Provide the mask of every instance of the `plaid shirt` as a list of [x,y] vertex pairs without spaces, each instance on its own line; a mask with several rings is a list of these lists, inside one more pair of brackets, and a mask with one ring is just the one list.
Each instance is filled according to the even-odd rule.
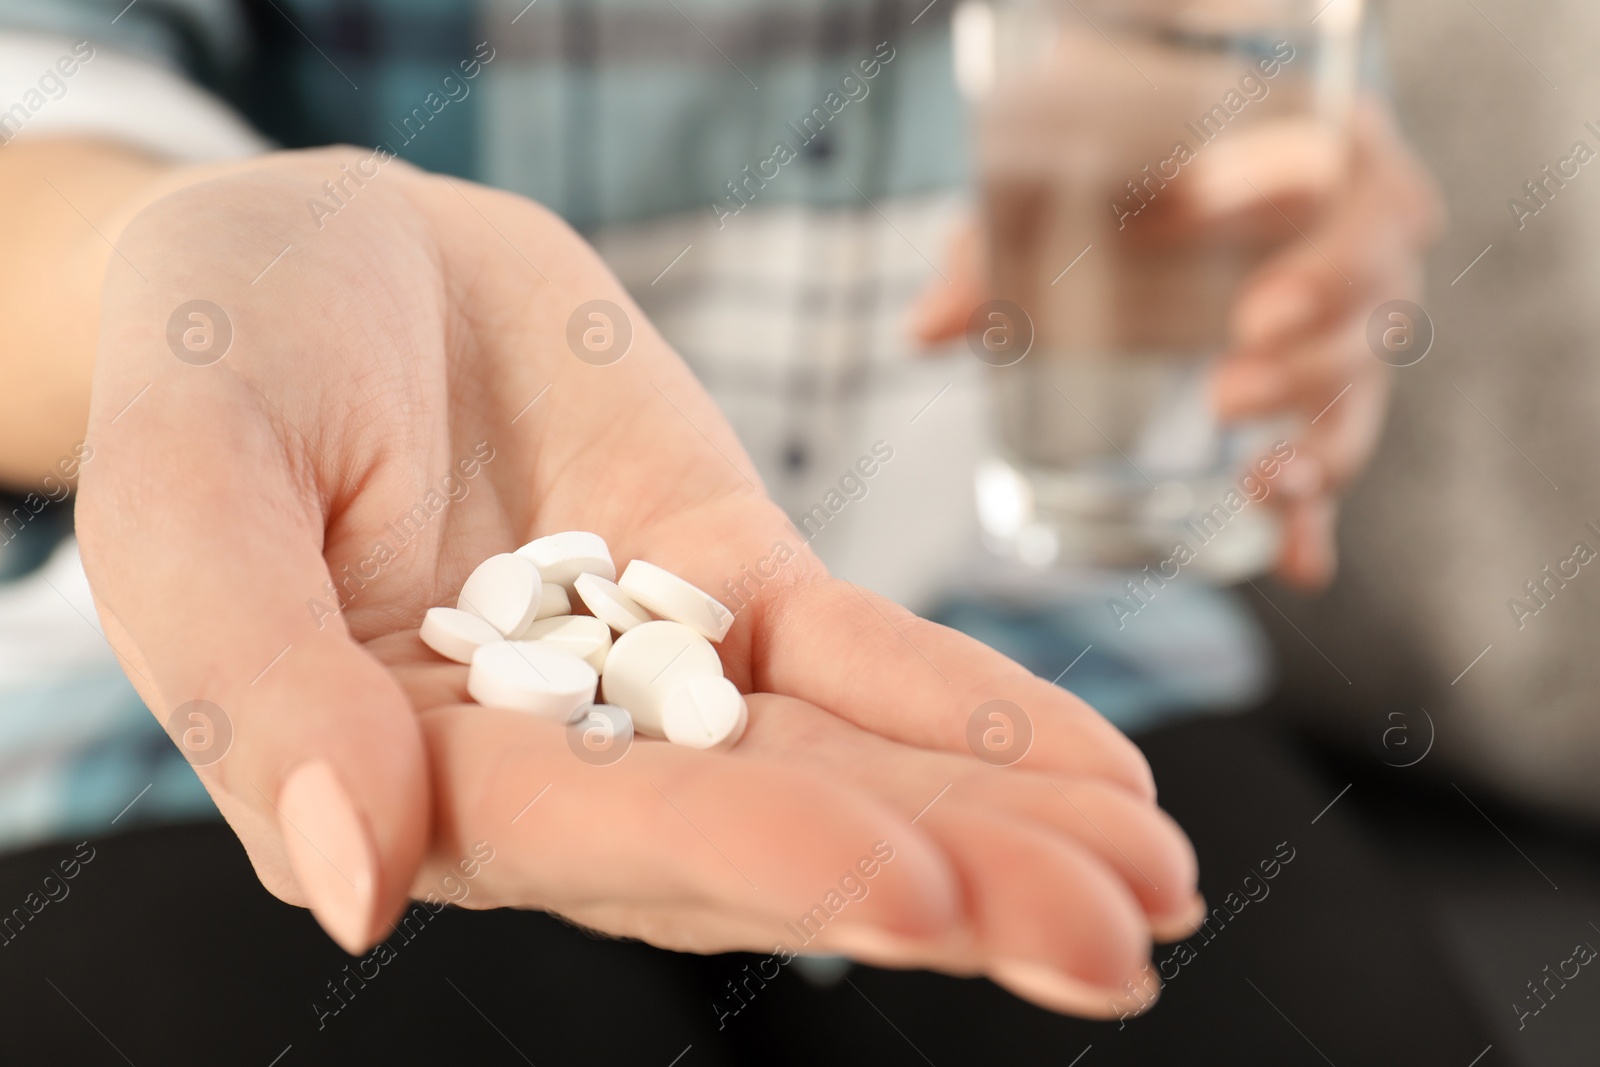
[[[0,31],[60,34],[174,69],[236,108],[257,130],[288,148],[334,142],[385,146],[412,163],[526,194],[555,209],[583,232],[723,406],[780,504],[794,517],[808,513],[878,440],[896,450],[869,494],[812,542],[831,567],[901,600],[925,603],[974,540],[972,469],[985,450],[983,394],[977,361],[916,359],[903,321],[910,302],[939,272],[948,233],[965,210],[966,128],[951,69],[948,0],[328,0],[75,0],[0,0]],[[191,804],[198,794],[162,769],[166,742],[148,715],[119,722],[124,744],[98,743],[95,752],[121,751],[136,770],[100,771],[89,788],[82,744],[33,754],[37,781],[0,792],[0,844],[23,837],[13,810],[49,811],[61,833],[103,827],[116,799],[158,779],[171,789],[138,802],[146,813]],[[35,679],[29,692],[65,700],[54,676]],[[1122,695],[1142,672],[1122,663],[1111,672]],[[5,716],[32,697],[0,695]],[[32,835],[52,822],[42,817],[25,824]]]

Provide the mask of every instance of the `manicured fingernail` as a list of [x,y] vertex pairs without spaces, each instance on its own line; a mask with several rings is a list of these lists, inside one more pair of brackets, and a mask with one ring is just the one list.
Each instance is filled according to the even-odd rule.
[[992,968],[994,978],[1015,992],[1058,1011],[1090,1018],[1112,1018],[1143,1010],[1140,1004],[1149,1005],[1160,992],[1156,987],[1146,993],[1144,1001],[1137,1001],[1124,989],[1114,989],[1096,986],[1034,961],[1009,959],[997,961]]
[[1289,335],[1311,324],[1319,310],[1314,294],[1304,286],[1288,283],[1278,283],[1257,291],[1245,300],[1238,310],[1235,333],[1237,342],[1244,346],[1255,346]]
[[361,817],[328,763],[315,759],[296,768],[281,788],[277,805],[286,853],[298,882],[322,928],[346,951],[356,956],[371,947],[376,871],[374,850]]

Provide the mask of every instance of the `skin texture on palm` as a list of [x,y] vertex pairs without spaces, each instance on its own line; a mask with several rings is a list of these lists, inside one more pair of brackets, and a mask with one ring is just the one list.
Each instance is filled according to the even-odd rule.
[[[464,706],[466,669],[427,654],[414,633],[426,607],[451,601],[475,562],[557,529],[592,529],[606,536],[618,561],[645,557],[710,590],[769,552],[791,530],[712,402],[591,251],[560,221],[523,198],[389,164],[319,228],[305,204],[363,153],[325,149],[171,177],[172,193],[145,208],[118,238],[104,299],[79,515],[83,554],[108,639],[158,718],[187,700],[212,700],[233,723],[233,748],[199,772],[271,891],[312,911],[351,952],[378,941],[404,907],[481,840],[495,847],[473,900],[554,910],[598,930],[694,951],[773,948],[784,928],[880,840],[896,857],[815,945],[888,964],[989,974],[1048,1007],[1092,1014],[1115,1012],[1115,989],[1147,960],[1152,933],[1180,933],[1196,918],[1196,863],[1186,838],[1155,806],[1150,774],[1136,748],[1083,703],[979,644],[833,578],[802,547],[744,608],[721,650],[728,676],[752,699],[749,735],[732,754],[701,752],[640,740],[619,763],[596,768],[573,756],[559,726],[508,712]],[[385,530],[485,443],[493,450],[466,494],[419,528],[333,616],[311,610],[332,576],[370,559]],[[968,752],[965,730],[975,707],[997,698],[1026,709],[1035,740],[1015,767],[994,769]],[[597,298],[624,308],[634,332],[627,356],[605,367],[578,360],[565,340],[574,308]],[[196,298],[215,302],[232,323],[231,347],[206,367],[176,358],[166,333],[175,309]]]

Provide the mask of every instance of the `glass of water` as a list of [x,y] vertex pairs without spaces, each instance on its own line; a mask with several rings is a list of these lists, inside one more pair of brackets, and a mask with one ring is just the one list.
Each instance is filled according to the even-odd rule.
[[[1271,566],[1281,533],[1268,498],[1272,480],[1292,458],[1292,424],[1219,424],[1208,397],[1209,374],[1226,344],[1229,309],[1243,281],[1298,233],[1293,207],[1274,199],[1271,173],[1252,174],[1251,159],[1324,155],[1340,168],[1359,65],[1362,0],[968,0],[956,14],[956,73],[975,103],[977,153],[991,297],[970,323],[969,342],[991,371],[998,454],[979,470],[977,505],[990,546],[1035,566],[1136,569],[1152,564],[1169,578],[1186,569],[1214,581],[1234,581]],[[1208,217],[1197,205],[1221,202],[1237,209]]]

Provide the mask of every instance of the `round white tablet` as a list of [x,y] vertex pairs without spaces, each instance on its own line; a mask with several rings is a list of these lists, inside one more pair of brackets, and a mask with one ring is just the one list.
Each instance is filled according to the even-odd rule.
[[634,736],[634,729],[631,717],[625,709],[605,704],[591,704],[579,709],[566,729],[569,750],[582,761],[592,766],[608,766],[622,759],[631,747]]
[[456,607],[485,619],[503,635],[517,635],[533,620],[540,603],[543,582],[538,567],[527,559],[510,553],[503,553],[490,557],[476,568],[463,586]]
[[625,633],[639,625],[652,621],[653,616],[619,588],[615,582],[597,574],[582,574],[575,580],[575,588],[578,596],[594,615],[618,633]]
[[666,700],[663,710],[663,731],[670,742],[701,749],[724,749],[733,747],[742,736],[748,721],[748,710],[745,699],[731,681],[724,677],[691,679],[676,688]]
[[627,565],[618,583],[621,590],[647,609],[659,616],[686,625],[712,641],[721,641],[733,624],[734,616],[724,605],[697,587],[666,570],[643,560],[635,559]]
[[672,621],[654,621],[635,626],[616,640],[605,661],[603,677],[603,693],[606,702],[626,709],[632,716],[638,733],[657,738],[665,736],[662,721],[666,699],[685,683],[696,678],[722,678],[722,665],[715,649],[705,638],[688,627]]
[[481,705],[519,710],[564,723],[570,722],[578,710],[594,701],[598,679],[597,672],[583,660],[553,644],[540,641],[503,642],[481,645],[472,656],[467,688],[470,696]]
[[580,531],[570,531],[538,538],[517,550],[517,554],[527,558],[538,566],[545,581],[565,586],[570,592],[579,574],[592,573],[613,581],[616,577],[616,569],[606,542],[596,534]]
[[566,589],[561,585],[546,581],[542,584],[540,597],[534,620],[539,620],[571,614],[571,602]]
[[612,646],[611,630],[603,621],[590,616],[563,615],[534,621],[522,635],[522,640],[547,642],[562,648],[584,660],[597,671],[602,670],[606,657]]
[[446,658],[462,664],[469,663],[476,648],[482,645],[502,641],[503,637],[490,623],[471,613],[448,607],[435,607],[427,610],[420,629],[420,638],[429,648]]

